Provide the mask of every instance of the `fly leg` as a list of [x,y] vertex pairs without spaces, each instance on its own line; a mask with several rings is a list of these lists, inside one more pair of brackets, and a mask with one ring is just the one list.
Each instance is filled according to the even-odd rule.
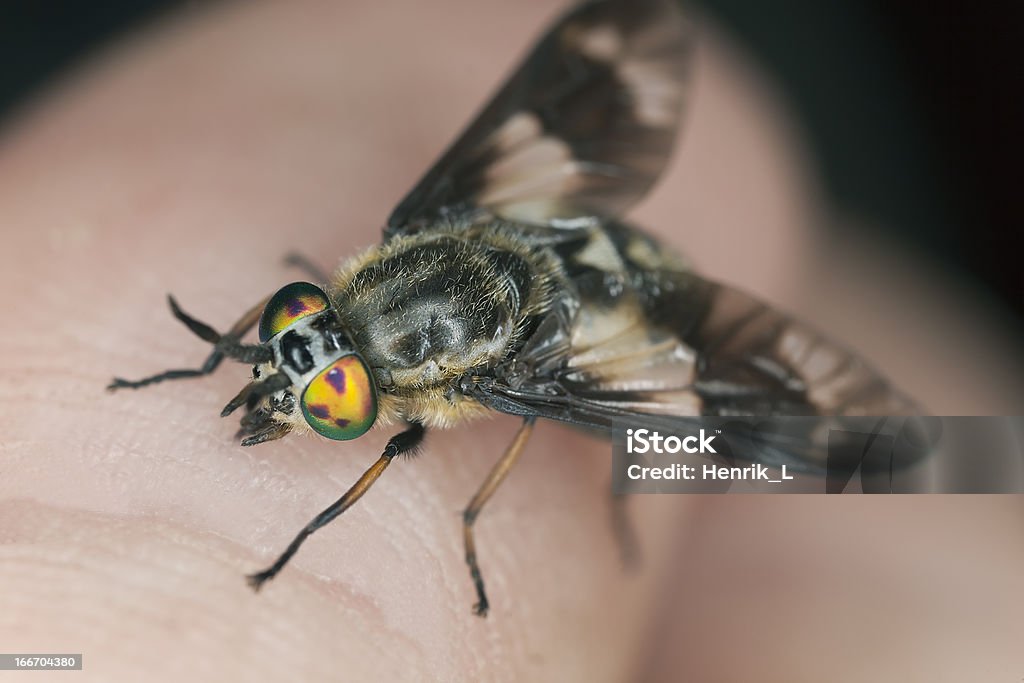
[[408,429],[396,435],[389,440],[381,456],[344,495],[309,522],[295,537],[286,549],[270,567],[263,571],[247,576],[247,581],[253,589],[258,591],[265,582],[274,578],[284,567],[306,539],[317,530],[331,522],[356,502],[372,485],[381,475],[395,457],[415,450],[423,440],[425,429],[420,423],[411,423]]
[[534,425],[535,417],[525,418],[513,441],[491,471],[464,511],[463,516],[463,526],[465,550],[465,559],[477,592],[478,601],[474,606],[475,614],[482,617],[486,616],[489,606],[484,586],[484,582],[477,561],[473,530],[473,526],[479,513],[515,464],[522,452]]
[[253,346],[241,345],[239,341],[258,321],[270,297],[266,298],[246,312],[225,335],[220,335],[207,325],[192,318],[181,310],[174,298],[169,295],[168,299],[173,315],[204,340],[214,343],[215,347],[201,367],[193,369],[173,369],[139,380],[128,380],[116,378],[106,387],[110,391],[125,388],[135,389],[167,380],[200,377],[213,373],[226,356],[249,362],[262,362],[270,359],[254,360],[260,356]]
[[295,252],[289,252],[285,257],[284,261],[286,265],[297,268],[306,272],[317,284],[324,284],[330,282],[330,274],[326,272],[301,253]]
[[612,493],[610,499],[610,512],[612,531],[619,549],[622,564],[625,569],[632,570],[639,566],[641,558],[634,526],[630,517],[627,503],[628,499],[627,495]]
[[[127,380],[115,377],[107,389],[111,391],[124,388],[138,388],[168,380],[200,377],[213,373],[226,356],[248,361],[229,352],[232,348],[245,347],[237,342],[258,322],[263,311],[271,296],[265,298],[245,313],[232,327],[226,335],[219,335],[208,326],[190,317],[181,310],[174,299],[169,296],[168,298],[173,314],[200,337],[215,344],[215,348],[200,368],[190,369],[173,369],[139,380]],[[300,254],[292,252],[285,257],[285,264],[304,270],[321,283],[328,283],[329,277],[313,263]]]

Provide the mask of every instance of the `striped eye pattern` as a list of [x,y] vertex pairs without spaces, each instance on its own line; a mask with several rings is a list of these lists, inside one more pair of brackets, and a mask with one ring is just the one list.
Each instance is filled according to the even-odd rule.
[[316,432],[328,438],[338,440],[349,440],[362,436],[373,424],[377,414],[377,400],[375,387],[370,372],[365,363],[358,355],[352,354],[336,360],[317,375],[307,386],[301,398],[301,406],[305,419]]
[[265,342],[300,319],[327,309],[330,305],[329,298],[321,289],[309,283],[295,282],[280,289],[271,299],[265,307],[260,319],[258,331],[260,341]]

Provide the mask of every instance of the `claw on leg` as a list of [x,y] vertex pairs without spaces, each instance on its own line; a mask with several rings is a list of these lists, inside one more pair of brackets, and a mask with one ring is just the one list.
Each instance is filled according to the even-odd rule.
[[200,377],[213,373],[226,356],[246,362],[262,362],[269,359],[269,351],[261,346],[241,344],[239,339],[255,325],[270,297],[266,298],[246,312],[232,327],[226,335],[220,335],[210,326],[193,318],[182,310],[175,299],[169,295],[168,302],[174,316],[199,337],[216,346],[200,368],[188,369],[172,369],[138,380],[131,380],[115,377],[105,389],[112,392],[121,389],[136,389],[168,380],[173,380]]
[[478,600],[473,609],[477,616],[485,617],[489,609],[489,604],[481,571],[478,564],[473,530],[473,526],[481,510],[497,489],[519,458],[532,431],[535,418],[527,417],[510,445],[491,471],[464,511],[463,522],[465,557],[477,594]]

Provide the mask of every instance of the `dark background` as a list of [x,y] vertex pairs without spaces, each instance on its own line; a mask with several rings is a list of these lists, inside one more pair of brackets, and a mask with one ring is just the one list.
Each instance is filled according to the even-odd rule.
[[[1024,222],[1020,166],[1024,157],[1024,10],[1021,3],[976,0],[968,6],[948,1],[925,3],[877,0],[775,0],[770,3],[748,0],[704,0],[697,4],[734,34],[764,70],[773,75],[808,135],[825,189],[834,203],[942,260],[953,277],[966,277],[1006,305],[1019,330],[1024,317],[1024,281],[1020,229]],[[0,122],[31,92],[102,44],[183,4],[182,0],[109,0],[98,4],[58,0],[49,3],[0,3]]]

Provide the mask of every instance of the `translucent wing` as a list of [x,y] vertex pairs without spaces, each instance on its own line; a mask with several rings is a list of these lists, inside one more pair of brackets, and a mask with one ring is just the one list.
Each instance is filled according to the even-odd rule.
[[[682,329],[651,325],[632,301],[614,309],[584,306],[567,329],[557,331],[557,339],[546,338],[543,353],[530,347],[517,357],[518,372],[488,386],[487,392],[532,404],[545,416],[594,427],[609,427],[612,417],[641,413],[669,415],[874,415],[921,414],[912,402],[894,390],[865,361],[802,324],[782,314],[742,292],[715,284],[695,279],[684,286],[702,296],[702,306],[689,307],[686,316],[671,322],[686,324]],[[557,415],[547,413],[547,407],[565,412]]]
[[[501,412],[544,417],[608,431],[615,419],[627,418],[634,425],[655,429],[673,424],[666,418],[692,416],[808,416],[921,415],[919,407],[891,387],[864,360],[805,325],[781,313],[745,293],[698,277],[640,232],[614,225],[592,230],[579,244],[562,246],[575,289],[543,322],[505,370],[494,377],[480,378],[463,389],[476,399]],[[810,462],[825,451],[809,441],[793,446],[800,460]]]
[[511,221],[565,228],[620,215],[648,191],[662,171],[672,149],[682,107],[690,40],[678,8],[672,0],[599,0],[583,4],[556,23],[473,122],[394,211],[388,221],[386,236],[411,232],[451,216],[483,211]]

